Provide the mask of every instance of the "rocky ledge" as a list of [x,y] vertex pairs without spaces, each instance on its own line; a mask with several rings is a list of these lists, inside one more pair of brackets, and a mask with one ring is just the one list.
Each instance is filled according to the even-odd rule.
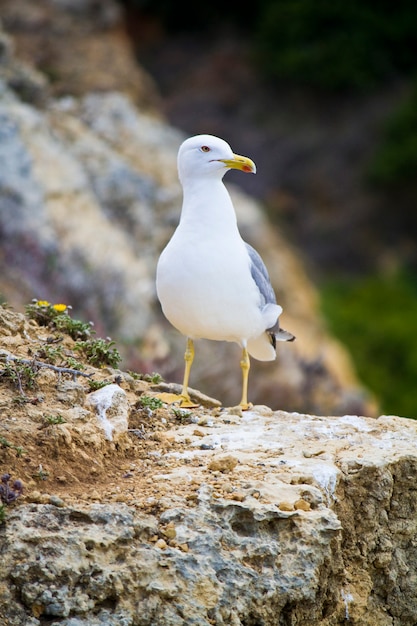
[[0,557],[0,625],[5,626],[317,626],[414,626],[417,622],[417,486],[417,421],[391,416],[373,418],[350,415],[331,417],[276,411],[260,405],[242,414],[240,408],[226,408],[196,391],[192,394],[202,407],[188,412],[162,403],[159,392],[175,389],[175,385],[163,383],[158,375],[116,370],[118,355],[112,343],[93,337],[90,325],[72,319],[64,306],[38,302],[29,306],[25,316],[0,306]]
[[[273,411],[258,405],[242,415],[236,410],[201,409],[191,414],[177,412],[175,424],[153,433],[153,444],[146,453],[131,453],[129,462],[119,465],[117,488],[103,484],[87,485],[83,496],[36,494],[10,509],[0,532],[2,562],[0,588],[2,623],[11,626],[102,626],[230,625],[235,626],[317,625],[410,626],[417,622],[417,525],[416,510],[417,424],[411,420],[385,415],[377,419],[353,416],[325,417]],[[104,457],[116,447],[100,424]]]

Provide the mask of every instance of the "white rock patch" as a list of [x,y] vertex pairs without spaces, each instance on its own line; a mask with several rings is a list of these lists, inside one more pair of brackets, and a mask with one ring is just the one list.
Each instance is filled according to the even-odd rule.
[[116,384],[110,384],[92,393],[88,396],[87,400],[96,410],[100,426],[104,429],[105,436],[108,440],[112,441],[114,437],[126,432],[128,428],[128,400],[125,392],[121,387]]

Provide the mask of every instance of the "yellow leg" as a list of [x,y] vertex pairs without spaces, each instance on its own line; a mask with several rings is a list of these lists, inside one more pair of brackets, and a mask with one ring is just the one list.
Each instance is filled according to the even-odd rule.
[[192,339],[188,338],[187,341],[185,355],[184,353],[185,367],[184,376],[181,397],[181,407],[191,408],[199,405],[192,402],[189,395],[188,390],[189,381],[191,368],[194,358],[195,351],[194,350],[194,344]]
[[242,371],[242,398],[240,402],[240,406],[243,410],[247,410],[253,406],[248,402],[248,379],[250,367],[250,360],[248,352],[246,347],[243,347],[242,358],[240,364]]
[[192,339],[188,338],[187,341],[186,350],[184,355],[185,367],[182,390],[181,394],[179,395],[172,393],[160,393],[157,397],[167,404],[179,404],[181,408],[195,408],[200,405],[191,400],[188,389],[191,367],[194,359],[194,345]]

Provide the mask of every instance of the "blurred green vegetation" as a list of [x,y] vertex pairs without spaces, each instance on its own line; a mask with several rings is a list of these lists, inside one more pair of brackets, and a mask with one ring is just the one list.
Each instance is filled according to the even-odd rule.
[[371,181],[376,184],[397,189],[402,183],[415,180],[417,169],[417,80],[413,84],[407,97],[398,107],[387,121],[382,133],[382,138],[374,158],[369,167],[369,176]]
[[390,1],[354,0],[347,2],[335,0],[265,0],[261,5],[255,40],[262,66],[271,76],[300,84],[333,89],[347,88],[368,89],[397,74],[414,72],[416,68],[417,40],[415,36],[417,5],[407,0]]
[[383,245],[400,250],[400,254],[409,267],[417,273],[417,212],[416,208],[417,186],[417,79],[409,84],[408,92],[386,121],[375,146],[373,154],[364,173],[364,180],[378,196],[378,218],[375,222],[374,229]]
[[362,278],[329,281],[322,287],[322,297],[323,309],[331,329],[350,350],[354,359],[359,376],[363,382],[380,399],[382,412],[417,418],[417,335],[416,331],[417,313],[417,276],[403,272],[395,276],[371,276]]

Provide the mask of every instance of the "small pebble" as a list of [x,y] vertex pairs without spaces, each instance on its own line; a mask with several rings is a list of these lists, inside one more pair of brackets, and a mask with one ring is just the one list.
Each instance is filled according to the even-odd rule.
[[305,500],[301,498],[294,503],[294,508],[298,510],[302,510],[307,511],[311,510],[311,504]]
[[61,508],[65,507],[65,503],[60,497],[55,495],[51,495],[49,499],[49,503],[57,507]]
[[282,511],[293,511],[294,509],[294,507],[292,503],[285,502],[281,502],[278,508]]
[[178,544],[178,548],[182,551],[185,552],[189,552],[189,547],[187,543],[181,543],[183,544]]
[[165,528],[162,532],[166,538],[170,539],[175,539],[177,533],[176,532],[175,525],[173,522],[169,522]]
[[215,458],[208,464],[208,469],[212,471],[220,471],[226,473],[232,471],[236,466],[238,462],[237,458],[231,455]]
[[246,495],[242,492],[237,492],[233,493],[229,496],[232,500],[241,502],[245,499]]
[[41,499],[41,495],[42,495],[39,491],[35,490],[28,494],[28,500],[31,502],[36,503],[40,503]]

